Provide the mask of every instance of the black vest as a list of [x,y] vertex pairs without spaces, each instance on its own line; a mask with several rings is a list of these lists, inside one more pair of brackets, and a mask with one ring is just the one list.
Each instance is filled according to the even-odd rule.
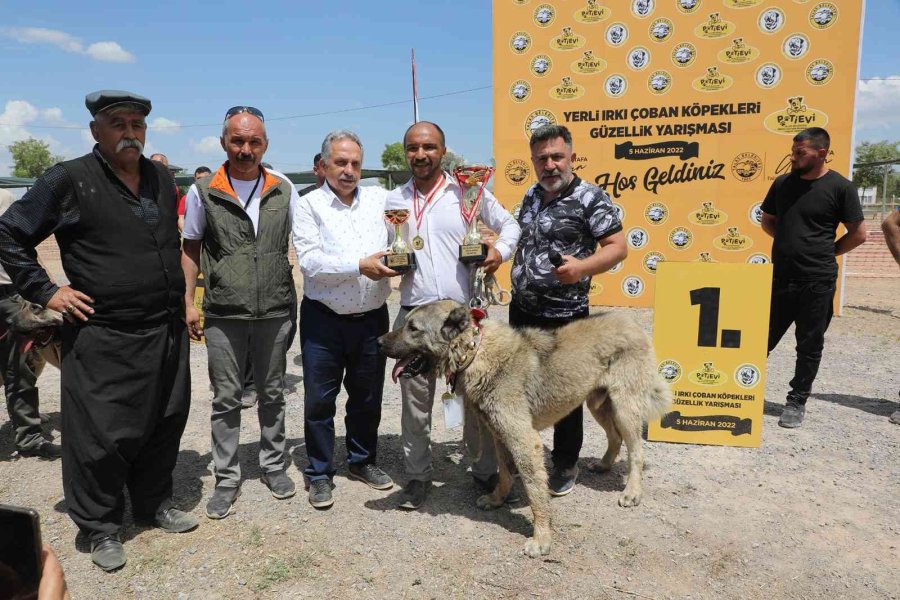
[[158,324],[170,318],[182,315],[185,283],[180,263],[180,239],[177,227],[177,200],[171,176],[162,164],[153,163],[150,169],[142,168],[142,177],[151,171],[156,180],[153,184],[159,209],[159,220],[155,230],[135,214],[93,153],[61,164],[69,175],[78,206],[79,218],[77,225],[55,232],[60,247],[62,264],[72,288],[84,292],[94,300],[95,315],[89,316],[89,324],[134,327]]

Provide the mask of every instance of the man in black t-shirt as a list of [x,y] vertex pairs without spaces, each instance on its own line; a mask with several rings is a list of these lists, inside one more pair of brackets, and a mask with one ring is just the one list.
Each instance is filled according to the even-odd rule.
[[[770,353],[793,322],[796,327],[797,354],[794,377],[791,381],[786,405],[779,421],[781,427],[794,428],[801,426],[805,413],[805,405],[818,369],[824,345],[824,336],[831,319],[838,270],[836,256],[846,253],[865,241],[867,234],[857,190],[853,183],[825,166],[831,139],[825,129],[814,127],[802,131],[794,137],[791,154],[792,171],[775,179],[762,205],[762,229],[774,238],[772,256],[774,268],[768,346]],[[848,231],[835,242],[838,224],[843,224]]]

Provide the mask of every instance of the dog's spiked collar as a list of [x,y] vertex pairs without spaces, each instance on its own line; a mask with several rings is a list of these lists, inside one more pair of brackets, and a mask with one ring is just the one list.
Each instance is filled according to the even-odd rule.
[[472,318],[470,326],[449,342],[449,361],[446,379],[452,390],[455,391],[457,375],[468,367],[474,360],[481,343],[482,335],[481,320],[486,317],[485,310],[474,307],[471,311]]

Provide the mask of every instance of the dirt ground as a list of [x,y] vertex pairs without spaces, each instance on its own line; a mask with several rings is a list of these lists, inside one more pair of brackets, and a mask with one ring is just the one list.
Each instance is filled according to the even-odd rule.
[[[178,536],[134,526],[127,515],[124,534],[129,563],[119,572],[107,574],[92,566],[87,548],[66,514],[58,462],[13,458],[12,428],[0,416],[0,503],[34,507],[41,514],[44,539],[59,553],[73,598],[428,598],[755,599],[788,598],[869,599],[900,598],[900,428],[886,419],[897,406],[900,329],[900,279],[848,279],[845,313],[828,330],[824,359],[803,428],[788,431],[776,425],[793,367],[793,342],[788,336],[770,357],[762,447],[758,450],[646,442],[645,496],[639,508],[621,509],[615,502],[624,486],[624,453],[613,472],[601,475],[589,469],[605,451],[605,437],[598,424],[586,420],[581,474],[574,493],[553,501],[555,538],[551,556],[529,560],[521,552],[531,528],[529,510],[523,504],[487,513],[474,507],[477,494],[467,474],[460,430],[445,431],[440,415],[434,419],[435,487],[425,507],[414,513],[395,510],[399,489],[382,493],[347,479],[344,467],[335,479],[335,506],[324,512],[311,508],[302,489],[293,499],[276,501],[258,479],[258,427],[253,410],[243,412],[241,453],[245,481],[235,514],[219,522],[203,517],[206,499],[213,489],[209,444],[210,397],[204,346],[192,345],[193,406],[175,475],[176,503],[201,517],[196,531]],[[294,345],[289,355],[287,429],[293,464],[288,472],[299,482],[304,462],[302,376]],[[400,420],[399,388],[387,380],[379,452],[381,466],[400,483],[405,483],[399,442]],[[59,373],[49,367],[40,381],[42,407],[59,438]],[[652,310],[634,310],[636,317],[650,330]],[[339,460],[344,461],[341,410],[337,423]],[[506,319],[505,311],[494,309],[493,318]]]

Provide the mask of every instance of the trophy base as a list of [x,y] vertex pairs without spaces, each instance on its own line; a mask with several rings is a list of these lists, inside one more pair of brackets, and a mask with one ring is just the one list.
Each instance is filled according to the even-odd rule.
[[396,253],[392,254],[387,254],[381,258],[382,263],[389,268],[399,273],[403,273],[416,268],[416,259],[414,253]]
[[462,263],[467,264],[475,263],[484,261],[487,257],[488,251],[488,245],[483,243],[481,244],[465,244],[459,246],[459,259]]

